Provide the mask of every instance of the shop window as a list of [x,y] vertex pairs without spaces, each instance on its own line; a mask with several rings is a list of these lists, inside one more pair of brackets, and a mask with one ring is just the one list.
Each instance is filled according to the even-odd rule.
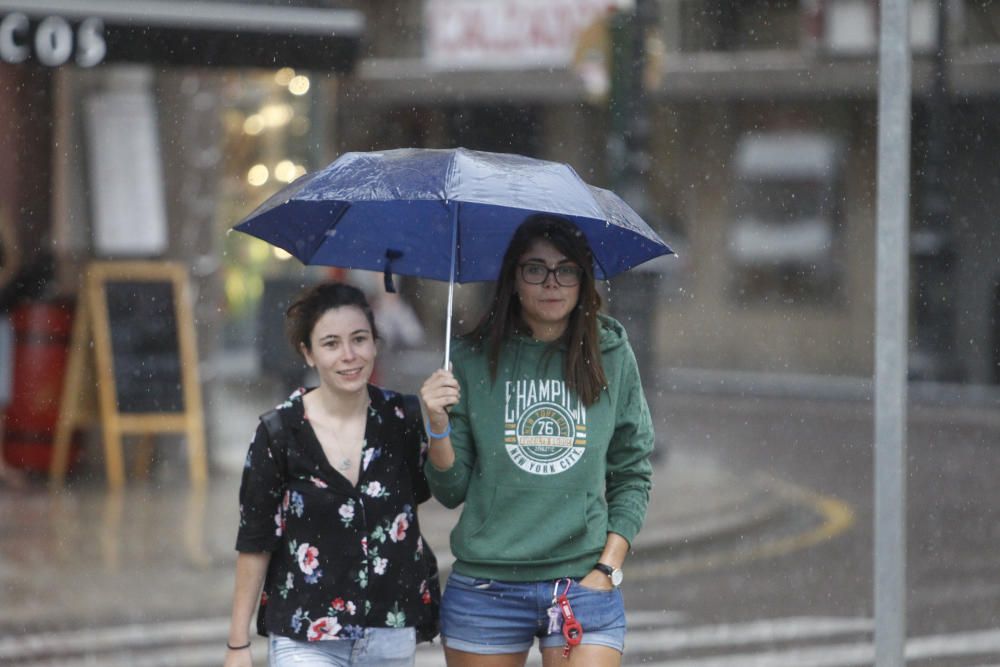
[[734,174],[731,215],[727,244],[732,276],[731,290],[736,299],[749,303],[828,303],[834,301],[842,278],[842,170],[839,144],[833,137],[817,133],[771,133],[747,135],[738,142],[733,162]]
[[228,346],[251,347],[257,338],[258,309],[267,283],[294,276],[297,280],[311,282],[309,272],[322,269],[307,269],[305,273],[299,263],[283,251],[248,235],[225,232],[268,197],[297,178],[322,166],[327,145],[326,128],[333,124],[319,114],[332,112],[317,102],[317,95],[324,95],[320,87],[331,85],[329,78],[285,68],[275,71],[242,71],[229,76],[222,88],[224,141],[222,148],[223,162],[217,218],[223,237],[224,286],[226,311],[225,339]]

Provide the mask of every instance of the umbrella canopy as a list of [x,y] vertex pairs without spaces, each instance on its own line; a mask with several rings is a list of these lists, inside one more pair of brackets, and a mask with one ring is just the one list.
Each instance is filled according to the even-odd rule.
[[324,169],[302,177],[268,199],[234,228],[282,248],[306,264],[381,271],[461,283],[496,280],[503,255],[516,228],[530,215],[544,213],[561,216],[575,223],[588,239],[595,256],[595,274],[605,280],[644,262],[673,251],[617,194],[586,184],[569,165],[514,155],[455,149],[407,149],[345,154]]

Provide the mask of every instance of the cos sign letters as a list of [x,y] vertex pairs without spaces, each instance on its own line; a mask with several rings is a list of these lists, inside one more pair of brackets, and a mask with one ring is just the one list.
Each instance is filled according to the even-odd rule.
[[96,18],[86,18],[76,24],[58,16],[49,16],[35,22],[21,12],[4,15],[0,23],[0,60],[11,64],[21,63],[33,58],[45,66],[56,67],[66,64],[72,59],[78,66],[89,67],[99,64],[107,53],[103,20]]
[[0,0],[0,63],[35,63],[50,67],[73,66],[87,67],[120,63],[156,64],[166,66],[285,67],[342,72],[350,71],[358,55],[360,39],[365,27],[364,16],[359,10],[320,8],[282,7],[258,2],[237,4],[216,0],[41,0]]

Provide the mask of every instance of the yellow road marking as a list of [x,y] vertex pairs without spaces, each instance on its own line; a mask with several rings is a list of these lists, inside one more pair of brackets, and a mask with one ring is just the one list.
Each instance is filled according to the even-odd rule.
[[798,534],[772,540],[751,547],[734,549],[712,554],[663,561],[658,563],[638,564],[629,568],[629,579],[666,576],[710,570],[757,560],[781,556],[826,542],[845,532],[854,524],[855,518],[854,512],[850,505],[832,496],[825,496],[808,489],[770,477],[768,482],[775,491],[793,504],[805,505],[824,519],[818,527]]

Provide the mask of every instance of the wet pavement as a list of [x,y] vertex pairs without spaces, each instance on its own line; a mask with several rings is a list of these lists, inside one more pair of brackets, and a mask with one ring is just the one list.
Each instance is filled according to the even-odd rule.
[[[133,482],[121,493],[108,493],[99,482],[75,483],[54,494],[38,484],[19,492],[1,491],[0,501],[5,508],[0,519],[0,586],[4,601],[0,613],[0,664],[34,665],[113,664],[215,664],[226,635],[233,574],[238,475],[217,472],[206,490],[191,488],[185,480]],[[735,482],[735,478],[693,454],[678,450],[669,463],[658,467],[648,522],[634,547],[639,550],[708,539],[776,508],[774,499],[765,491]],[[452,560],[446,538],[458,514],[430,501],[419,510],[425,538],[434,546],[446,573]]]
[[[62,490],[50,491],[42,479],[30,480],[25,488],[0,487],[0,590],[0,664],[35,665],[116,664],[217,665],[226,633],[232,587],[239,475],[247,443],[259,413],[270,407],[274,396],[234,382],[208,408],[213,475],[206,489],[193,488],[187,480],[182,441],[167,441],[156,444],[156,460],[147,479],[130,478],[125,489],[114,494],[106,489],[98,443],[88,443],[83,460]],[[740,478],[684,443],[668,443],[667,429],[662,429],[648,519],[634,546],[636,550],[656,550],[710,539],[779,511],[782,499],[757,480]],[[422,531],[437,552],[445,574],[452,562],[447,537],[459,514],[431,501],[420,508]],[[258,643],[257,658],[263,658],[263,645]]]
[[[0,612],[0,630],[5,635],[133,622],[146,623],[228,613],[236,532],[238,475],[220,471],[202,491],[183,480],[131,482],[123,492],[108,493],[99,482],[71,484],[56,493],[37,483],[22,491],[0,490],[4,510],[0,522],[0,587],[5,601]],[[669,463],[659,466],[647,522],[634,547],[639,550],[706,539],[772,511],[777,501],[770,492],[737,479],[692,453],[676,452]],[[443,570],[451,565],[447,536],[458,515],[432,500],[419,509],[423,533],[438,554]]]
[[[123,492],[107,492],[98,448],[92,442],[65,489],[50,491],[42,480],[34,480],[23,489],[0,487],[0,665],[211,665],[221,663],[232,590],[239,476],[247,443],[259,414],[272,405],[275,394],[235,382],[216,392],[208,407],[212,476],[206,489],[193,488],[187,480],[182,444],[174,441],[157,444],[157,460],[148,479],[131,478]],[[663,417],[675,410],[673,393],[656,393],[650,400],[657,426],[659,451],[647,521],[634,545],[636,567],[647,567],[672,553],[697,551],[699,546],[746,532],[788,513],[799,500],[768,478],[735,470],[694,437],[674,434]],[[437,552],[445,574],[451,562],[447,536],[458,515],[431,501],[420,508],[423,532]],[[418,665],[444,664],[436,645],[418,651]],[[255,640],[257,661],[265,660],[264,642]],[[715,399],[691,394],[686,406]]]

